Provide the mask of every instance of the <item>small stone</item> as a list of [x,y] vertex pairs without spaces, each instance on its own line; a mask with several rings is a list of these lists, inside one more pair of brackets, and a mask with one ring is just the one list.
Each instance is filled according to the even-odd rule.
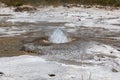
[[119,72],[117,69],[113,68],[112,67],[112,72]]
[[13,11],[17,12],[30,11],[38,10],[33,6],[29,5],[23,5],[21,6],[20,6],[14,9],[16,10]]
[[3,76],[5,74],[2,72],[0,72],[0,76]]
[[47,74],[51,77],[55,77],[57,75],[53,74]]

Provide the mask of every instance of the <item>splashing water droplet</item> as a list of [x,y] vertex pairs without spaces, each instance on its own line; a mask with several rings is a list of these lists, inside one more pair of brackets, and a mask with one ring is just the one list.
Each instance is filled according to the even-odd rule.
[[64,43],[69,42],[69,40],[62,30],[60,29],[55,29],[49,39],[50,42],[55,43]]

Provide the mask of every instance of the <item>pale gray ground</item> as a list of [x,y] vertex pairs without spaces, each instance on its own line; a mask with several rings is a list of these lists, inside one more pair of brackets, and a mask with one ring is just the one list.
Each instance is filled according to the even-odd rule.
[[[4,73],[4,75],[0,76],[0,80],[81,80],[83,78],[85,80],[97,80],[95,79],[100,80],[108,80],[119,79],[119,75],[120,73],[118,72],[114,72],[110,71],[107,67],[99,66],[95,65],[97,66],[76,66],[64,65],[59,63],[48,61],[44,61],[46,60],[39,58],[41,57],[31,56],[18,56],[20,57],[3,58],[0,59],[0,71]],[[54,74],[56,76],[49,76],[50,74]]]
[[[119,10],[111,11],[107,11],[99,9],[89,8],[91,9],[78,8],[74,8],[68,9],[61,7],[56,8],[50,7],[48,8],[42,8],[38,9],[38,11],[34,13],[26,13],[28,12],[19,13],[11,12],[13,11],[8,8],[1,8],[0,11],[0,24],[0,37],[13,37],[18,36],[25,39],[23,41],[24,50],[39,53],[39,55],[35,56],[30,56],[26,55],[13,57],[6,57],[0,58],[0,72],[2,72],[5,74],[0,74],[0,79],[3,80],[80,80],[84,78],[83,80],[89,80],[88,77],[92,78],[91,80],[119,80],[120,78],[120,39],[119,41],[120,33],[120,28],[119,23],[120,19],[119,14]],[[42,38],[43,37],[49,36],[55,28],[59,28],[63,30],[68,36],[77,37],[79,40],[64,44],[52,44],[48,46],[43,46],[37,42],[33,41]],[[51,77],[49,75],[51,74],[55,74],[55,76]],[[47,61],[43,60],[45,59],[49,61]],[[95,12],[97,11],[98,13]],[[80,18],[81,20],[78,19]]]

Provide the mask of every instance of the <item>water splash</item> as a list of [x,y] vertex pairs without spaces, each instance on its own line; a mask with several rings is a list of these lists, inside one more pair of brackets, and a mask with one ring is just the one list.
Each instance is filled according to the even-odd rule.
[[69,42],[69,39],[68,38],[61,29],[55,29],[49,39],[50,42],[55,43],[64,43]]

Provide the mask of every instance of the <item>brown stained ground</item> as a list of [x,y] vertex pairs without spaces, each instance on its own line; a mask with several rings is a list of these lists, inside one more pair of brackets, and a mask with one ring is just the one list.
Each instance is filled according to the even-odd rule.
[[22,42],[23,38],[17,37],[0,37],[0,57],[6,57],[17,56],[22,55],[33,54],[35,53],[28,53],[21,50],[22,46]]
[[[25,40],[29,40],[32,38],[24,38],[20,36],[16,36],[18,37],[0,37],[0,57],[8,57],[15,56],[26,55],[30,54],[28,55],[37,55],[37,53],[31,52],[26,52],[23,50],[22,49],[23,45]],[[105,38],[98,38],[100,39],[95,38],[97,39],[91,38],[88,39],[91,40],[96,41],[111,45],[118,47],[119,50],[120,48],[120,43],[119,45],[120,41],[120,40],[117,40]]]

